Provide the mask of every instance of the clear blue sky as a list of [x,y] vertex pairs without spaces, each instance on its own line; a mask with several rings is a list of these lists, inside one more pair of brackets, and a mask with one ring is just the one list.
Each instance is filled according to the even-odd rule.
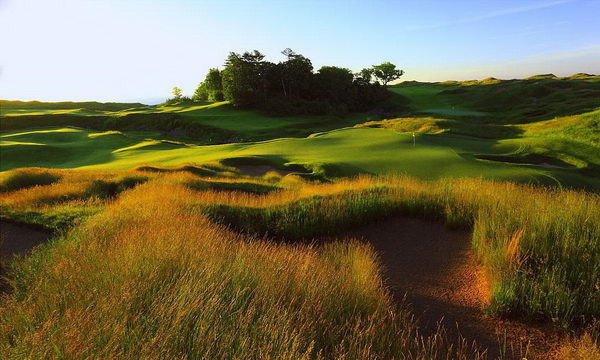
[[172,86],[177,85],[190,95],[209,67],[221,66],[229,51],[260,50],[273,62],[281,59],[280,51],[288,47],[310,58],[315,66],[336,65],[356,70],[384,61],[394,62],[406,71],[405,80],[435,80],[484,78],[490,76],[510,78],[550,72],[561,75],[583,72],[600,73],[600,0],[566,0],[428,1],[280,0],[246,1],[209,0],[0,0],[0,98],[7,99],[128,101],[135,100],[147,101],[168,96]]

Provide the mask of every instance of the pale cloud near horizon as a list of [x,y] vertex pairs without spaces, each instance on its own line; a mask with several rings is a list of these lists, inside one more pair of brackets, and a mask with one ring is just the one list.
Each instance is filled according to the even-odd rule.
[[403,80],[435,81],[456,80],[469,80],[493,77],[504,79],[515,78],[521,78],[546,73],[552,73],[558,76],[568,76],[573,74],[562,71],[567,63],[572,66],[576,64],[577,71],[600,75],[600,44],[591,44],[591,45],[568,51],[543,53],[528,56],[512,60],[481,65],[477,64],[463,64],[449,69],[443,65],[437,66],[430,66],[426,69],[420,69],[408,70],[407,75]]
[[550,2],[504,9],[493,12],[483,15],[463,18],[452,21],[433,24],[428,24],[406,27],[402,29],[405,31],[414,31],[436,29],[456,25],[471,23],[513,14],[521,13],[552,7],[574,2],[576,0],[559,0]]

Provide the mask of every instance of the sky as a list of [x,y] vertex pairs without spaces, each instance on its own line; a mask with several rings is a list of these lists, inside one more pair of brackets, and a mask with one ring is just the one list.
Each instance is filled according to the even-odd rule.
[[327,0],[68,0],[0,0],[0,99],[55,101],[138,101],[153,103],[168,97],[173,86],[178,86],[191,95],[210,67],[221,67],[228,53],[258,49],[274,62],[283,60],[282,50],[288,47],[312,60],[315,70],[324,65],[343,66],[355,71],[389,60],[405,71],[402,80],[434,81],[480,79],[488,77],[517,78],[544,73],[552,73],[561,76],[582,72],[600,74],[600,0],[437,0]]

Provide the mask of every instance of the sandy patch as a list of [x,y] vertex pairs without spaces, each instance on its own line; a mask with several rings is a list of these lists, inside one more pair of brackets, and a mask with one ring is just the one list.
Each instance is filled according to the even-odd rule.
[[[489,358],[494,359],[501,355],[501,347],[505,348],[507,359],[520,359],[524,357],[526,347],[529,342],[528,359],[546,359],[556,350],[559,340],[555,331],[513,321],[506,321],[486,316],[484,310],[490,299],[490,289],[483,266],[477,260],[470,246],[470,232],[451,230],[439,223],[410,218],[397,218],[362,227],[348,232],[343,236],[362,239],[370,243],[380,255],[386,284],[398,300],[406,299],[419,319],[422,330],[426,333],[434,333],[438,323],[443,324],[451,337],[463,336],[469,343],[476,341],[481,348],[488,349]],[[507,346],[500,345],[506,340]]]

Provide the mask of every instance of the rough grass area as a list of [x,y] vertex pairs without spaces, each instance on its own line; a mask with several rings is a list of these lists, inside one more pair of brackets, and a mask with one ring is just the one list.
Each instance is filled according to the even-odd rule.
[[[365,177],[320,185],[303,183],[298,177],[285,177],[277,183],[257,178],[202,178],[185,172],[148,174],[144,178],[137,172],[63,172],[63,178],[59,183],[4,193],[1,198],[4,208],[16,212],[59,205],[75,201],[109,201],[124,190],[150,179],[160,179],[170,186],[181,186],[197,190],[186,201],[188,207],[249,234],[268,234],[279,238],[296,239],[335,233],[351,226],[398,214],[443,219],[451,226],[472,227],[474,247],[492,270],[499,290],[495,305],[500,312],[522,312],[568,322],[591,316],[598,312],[597,290],[598,268],[597,247],[599,203],[598,195],[567,190],[535,188],[528,186],[463,179],[426,182],[404,177],[378,178]],[[505,290],[501,284],[510,284]]]
[[[409,313],[394,306],[389,295],[382,286],[376,256],[368,245],[351,242],[330,243],[324,246],[284,245],[235,234],[186,209],[190,199],[198,199],[196,192],[170,182],[152,181],[123,194],[117,201],[62,238],[39,250],[23,262],[15,265],[10,277],[15,293],[3,299],[0,314],[0,350],[9,357],[126,358],[182,358],[244,359],[248,358],[307,359],[349,358],[364,359],[398,358],[417,359],[477,359],[481,357],[464,344],[452,346],[442,335],[424,338],[419,335],[414,321]],[[217,196],[224,193],[208,191]]]
[[173,167],[161,167],[150,165],[144,165],[128,171],[83,171],[53,170],[34,168],[24,168],[3,173],[9,180],[14,176],[26,178],[35,178],[40,174],[57,180],[49,184],[44,184],[39,181],[33,186],[22,188],[16,187],[9,191],[0,192],[0,219],[32,225],[54,232],[64,231],[79,223],[84,219],[99,212],[118,197],[120,193],[152,179],[172,173],[194,175],[183,179],[180,183],[191,189],[200,190],[238,191],[247,193],[264,194],[280,190],[280,186],[274,182],[280,181],[280,177],[251,178],[239,176],[235,169],[218,163],[209,163],[202,165],[189,164]]
[[594,360],[600,358],[600,327],[597,323],[595,328],[586,332],[580,337],[573,338],[561,348],[558,357],[562,359],[577,360]]
[[[58,354],[86,357],[163,358],[187,355],[223,358],[270,357],[398,358],[402,353],[413,359],[447,358],[477,358],[464,344],[450,351],[448,341],[438,337],[419,340],[414,323],[404,310],[396,310],[381,282],[377,259],[370,247],[356,243],[301,245],[288,242],[337,232],[397,215],[439,219],[450,226],[473,228],[472,245],[486,269],[493,289],[489,310],[493,314],[555,322],[567,326],[593,323],[600,312],[599,267],[600,197],[589,193],[465,179],[430,182],[403,177],[363,177],[324,184],[308,184],[293,175],[278,179],[234,178],[226,172],[219,178],[204,178],[189,172],[146,172],[54,171],[62,176],[60,182],[0,194],[3,213],[29,220],[27,214],[38,212],[33,221],[48,221],[59,211],[73,215],[72,230],[58,240],[34,252],[33,256],[15,264],[9,277],[15,290],[0,306],[0,347],[4,353],[27,357],[45,357]],[[98,182],[124,184],[144,173],[148,180],[128,190],[105,197],[89,189]]]
[[[279,197],[273,197],[271,202],[262,198],[248,199],[228,204],[216,200],[214,205],[202,205],[213,219],[230,225],[239,230],[285,238],[309,238],[319,235],[328,234],[362,223],[397,214],[408,214],[421,217],[443,218],[449,225],[473,227],[473,245],[478,255],[488,268],[494,290],[490,310],[496,313],[510,313],[566,323],[591,321],[600,311],[600,292],[597,287],[600,274],[600,249],[597,240],[600,233],[600,205],[598,196],[570,191],[536,189],[531,187],[486,182],[477,180],[448,180],[432,183],[395,178],[383,180],[365,179],[352,182],[320,187],[316,192],[319,196],[297,196],[283,200]],[[333,188],[338,190],[332,194],[327,193]]]

